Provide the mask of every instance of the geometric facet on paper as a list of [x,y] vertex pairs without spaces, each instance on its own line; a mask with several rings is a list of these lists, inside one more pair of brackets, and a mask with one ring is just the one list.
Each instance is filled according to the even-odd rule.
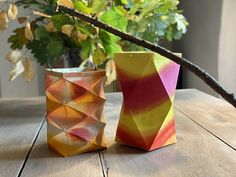
[[101,70],[94,71],[74,72],[65,72],[58,69],[52,69],[54,71],[46,70],[46,100],[47,134],[48,146],[63,156],[68,156],[80,153],[98,150],[101,149],[106,148],[104,133],[104,129],[106,124],[103,115],[103,110],[105,99],[103,85],[105,78],[105,71]]
[[150,52],[128,52],[124,53],[119,53],[115,55],[115,62],[123,96],[123,103],[116,135],[116,142],[149,151],[171,144],[176,143],[176,135],[174,118],[173,105],[179,70],[179,65],[160,55]]

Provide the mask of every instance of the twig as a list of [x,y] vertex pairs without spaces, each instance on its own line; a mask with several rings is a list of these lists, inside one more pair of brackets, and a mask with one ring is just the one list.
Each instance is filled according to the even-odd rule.
[[200,78],[216,92],[220,95],[227,101],[236,108],[236,99],[234,95],[228,92],[209,74],[204,70],[198,66],[194,64],[182,57],[176,56],[175,54],[160,46],[149,42],[142,39],[138,38],[114,28],[93,18],[89,16],[79,12],[73,9],[68,8],[64,6],[59,6],[59,10],[64,12],[70,15],[81,19],[95,26],[111,33],[117,36],[118,36],[124,40],[126,40],[139,46],[141,46],[159,54],[179,64],[192,72],[197,76]]

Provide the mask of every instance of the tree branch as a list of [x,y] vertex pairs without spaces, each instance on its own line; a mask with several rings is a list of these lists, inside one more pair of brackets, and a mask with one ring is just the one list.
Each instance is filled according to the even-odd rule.
[[182,57],[176,56],[175,54],[160,46],[149,42],[142,39],[138,38],[114,28],[91,17],[81,13],[73,9],[68,8],[64,6],[59,6],[59,10],[70,15],[78,18],[92,24],[97,27],[109,32],[117,36],[118,36],[124,40],[126,40],[139,46],[141,46],[159,54],[175,62],[189,70],[193,73],[200,78],[216,92],[220,95],[227,101],[236,108],[236,99],[234,95],[234,94],[229,93],[209,74],[204,70],[198,66],[194,64]]

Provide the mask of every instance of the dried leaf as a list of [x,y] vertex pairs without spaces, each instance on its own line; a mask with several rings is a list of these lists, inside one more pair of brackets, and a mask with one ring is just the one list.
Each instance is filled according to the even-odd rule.
[[16,64],[14,64],[13,68],[14,67],[10,73],[10,75],[9,80],[12,81],[16,79],[16,77],[23,73],[25,69],[23,64],[22,61],[23,60],[19,60]]
[[76,31],[76,34],[78,41],[83,41],[87,39],[87,35],[80,32],[81,31]]
[[49,32],[56,32],[57,31],[55,27],[53,22],[51,20],[46,26],[45,24],[45,29]]
[[33,10],[33,14],[39,16],[49,18],[50,18],[52,17],[44,13],[37,11]]
[[31,41],[34,40],[34,36],[31,30],[31,26],[29,22],[26,23],[25,31],[25,35],[26,39],[31,40]]
[[16,5],[14,4],[10,4],[7,14],[8,14],[9,19],[15,20],[18,14],[18,9]]
[[18,18],[17,19],[18,23],[22,24],[26,22],[28,19],[28,17],[20,17]]
[[113,60],[109,60],[106,64],[106,73],[107,79],[105,84],[108,85],[110,84],[117,79],[116,67],[114,62]]
[[10,63],[15,64],[20,60],[21,60],[22,56],[22,53],[21,52],[17,50],[15,50],[11,51],[11,52],[7,54],[6,58]]
[[1,11],[0,14],[0,31],[1,31],[5,30],[8,26],[9,20],[7,16],[7,13],[3,11]]
[[25,82],[29,82],[33,79],[34,75],[33,63],[31,59],[26,58],[23,62],[23,63],[25,69],[23,74],[23,78],[27,81]]
[[75,8],[75,7],[72,1],[70,0],[58,0],[57,4],[60,5],[61,5],[71,8]]
[[63,33],[70,37],[72,32],[74,28],[74,26],[70,25],[63,25],[62,28],[62,33]]

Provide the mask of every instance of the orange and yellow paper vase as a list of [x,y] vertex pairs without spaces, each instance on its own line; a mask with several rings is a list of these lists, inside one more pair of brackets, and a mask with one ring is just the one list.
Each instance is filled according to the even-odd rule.
[[116,134],[116,141],[130,146],[139,148],[148,151],[150,151],[176,142],[176,135],[174,117],[173,108],[173,104],[179,69],[179,65],[160,55],[150,52],[128,52],[124,53],[117,53],[115,56],[115,62],[120,83],[124,98],[118,126]]
[[105,99],[103,85],[105,78],[105,71],[90,71],[78,72],[77,69],[54,69],[52,70],[46,70],[46,99],[47,115],[46,113],[47,121],[47,137],[49,147],[56,151],[63,156],[67,156],[79,153],[87,152],[105,148],[106,147],[104,135],[104,128],[106,124],[103,118],[103,110]]

